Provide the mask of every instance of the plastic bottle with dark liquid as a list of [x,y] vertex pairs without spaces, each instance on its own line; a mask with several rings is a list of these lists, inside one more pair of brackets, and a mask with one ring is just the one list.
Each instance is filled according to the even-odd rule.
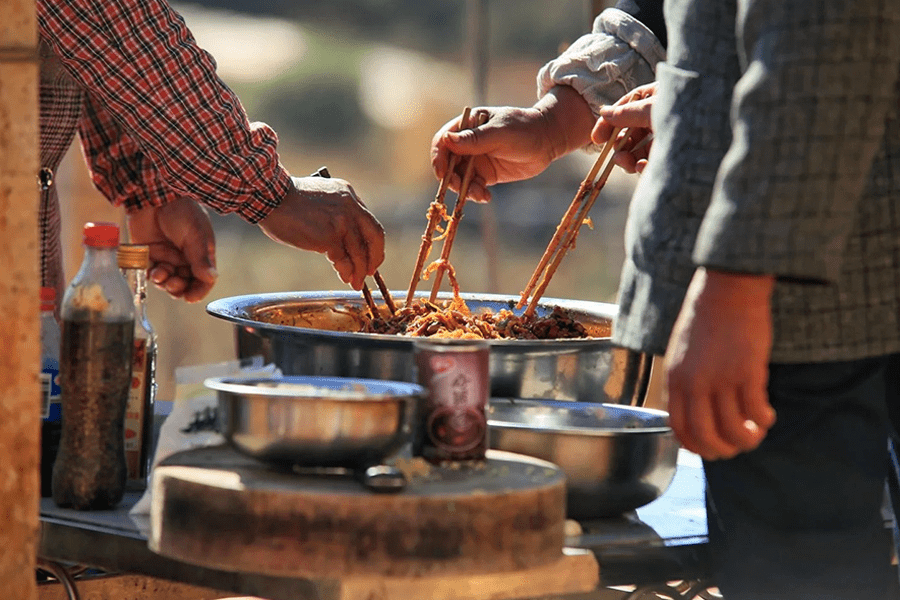
[[52,475],[52,497],[57,505],[82,510],[110,509],[123,498],[127,473],[124,450],[124,415],[130,387],[134,329],[134,310],[131,292],[117,265],[118,227],[108,223],[87,223],[84,228],[84,258],[80,269],[65,292],[61,309],[62,337],[60,367],[62,422],[61,440]]

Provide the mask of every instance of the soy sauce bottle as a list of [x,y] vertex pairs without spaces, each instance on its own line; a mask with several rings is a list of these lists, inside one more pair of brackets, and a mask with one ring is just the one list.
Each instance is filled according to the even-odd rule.
[[151,459],[151,446],[156,392],[157,336],[148,318],[146,304],[147,288],[147,270],[150,266],[149,245],[123,244],[118,247],[118,265],[132,292],[135,314],[134,344],[132,359],[132,378],[125,418],[124,439],[127,470],[127,489],[146,489]]
[[62,425],[60,444],[52,474],[52,497],[57,505],[82,510],[110,509],[123,498],[127,473],[124,449],[124,416],[130,388],[135,314],[131,291],[117,264],[118,227],[110,223],[87,223],[84,228],[84,258],[80,269],[65,292],[61,308],[62,336],[60,366]]

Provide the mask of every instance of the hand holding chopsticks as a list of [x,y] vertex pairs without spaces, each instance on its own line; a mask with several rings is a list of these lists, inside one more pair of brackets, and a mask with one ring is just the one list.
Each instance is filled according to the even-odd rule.
[[[567,252],[574,244],[581,227],[601,190],[607,181],[614,166],[611,151],[621,149],[630,137],[630,130],[626,129],[620,138],[619,134],[621,129],[616,128],[613,132],[588,174],[582,182],[572,202],[562,219],[520,298],[517,309],[529,303],[524,315],[532,316],[553,275]],[[609,159],[601,174],[601,167],[607,158]],[[599,172],[600,177],[595,180]]]
[[[392,297],[380,273],[376,270],[373,276],[391,314],[396,314],[396,307]],[[366,283],[363,281],[362,289],[362,293],[373,317],[378,317],[380,313],[369,289]],[[331,176],[327,168],[323,166],[310,176],[315,177],[330,178]]]

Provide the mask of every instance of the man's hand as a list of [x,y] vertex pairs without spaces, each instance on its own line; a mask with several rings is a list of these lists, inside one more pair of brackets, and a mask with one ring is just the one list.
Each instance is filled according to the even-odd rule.
[[600,111],[600,117],[597,121],[592,132],[592,139],[595,144],[605,144],[616,128],[630,128],[631,134],[625,146],[614,154],[614,162],[629,173],[642,172],[646,165],[652,138],[647,139],[652,133],[651,110],[656,90],[656,82],[633,89],[613,105],[604,107]]
[[150,245],[150,262],[149,277],[156,285],[176,298],[183,298],[189,302],[198,302],[211,290],[217,278],[215,255],[215,237],[209,217],[204,208],[191,199],[181,198],[158,207],[148,207],[128,215],[128,228],[133,243]]
[[767,399],[768,366],[772,343],[771,295],[775,280],[772,276],[747,275],[705,270],[701,268],[694,275],[670,340],[665,359],[665,374],[671,425],[683,446],[709,460],[728,458],[757,447],[775,421],[775,413]]
[[302,249],[322,253],[331,261],[341,280],[357,290],[361,289],[366,276],[372,275],[384,259],[384,230],[375,217],[364,205],[348,182],[341,179],[314,177],[294,178],[294,185],[282,201],[259,225],[263,232],[273,240]]
[[[451,153],[461,156],[475,156],[474,171],[468,194],[470,199],[480,202],[490,201],[491,195],[488,187],[495,184],[528,179],[542,172],[553,160],[588,144],[593,118],[589,106],[575,90],[568,86],[557,86],[530,108],[500,107],[480,107],[472,111],[472,116],[486,113],[489,117],[486,123],[476,128],[460,131],[459,117],[449,121],[433,137],[431,150],[432,166],[437,178],[442,179],[449,166]],[[459,191],[466,161],[460,160],[449,183],[451,189]]]

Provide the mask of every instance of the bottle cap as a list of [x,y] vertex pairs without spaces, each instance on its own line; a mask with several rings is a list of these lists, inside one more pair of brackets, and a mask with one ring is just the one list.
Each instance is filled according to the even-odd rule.
[[119,239],[119,230],[118,226],[112,223],[104,222],[87,222],[83,229],[83,242],[85,246],[101,248],[114,248],[118,245]]
[[136,244],[122,244],[118,246],[117,259],[119,268],[140,269],[144,270],[148,269],[150,264],[149,253],[149,246]]
[[41,287],[40,290],[41,310],[55,310],[56,293],[56,289],[52,287]]

